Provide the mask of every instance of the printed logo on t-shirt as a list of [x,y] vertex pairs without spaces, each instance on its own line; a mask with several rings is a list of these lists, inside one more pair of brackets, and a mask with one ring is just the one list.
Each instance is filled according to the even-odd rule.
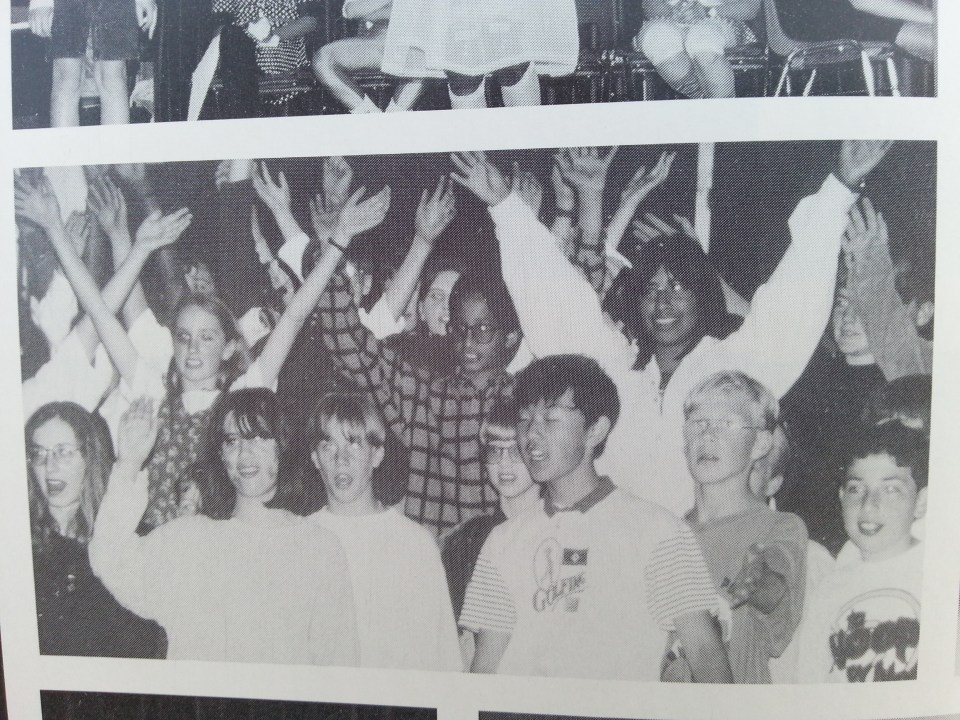
[[564,548],[556,538],[547,538],[539,546],[534,556],[533,569],[537,587],[532,598],[533,607],[536,612],[552,611],[567,612],[576,612],[585,586],[585,572],[588,560],[588,550],[584,548]]
[[830,630],[829,644],[833,660],[830,676],[850,682],[872,682],[916,679],[920,628],[920,603],[913,595],[900,589],[891,588],[874,590],[860,596],[843,606]]

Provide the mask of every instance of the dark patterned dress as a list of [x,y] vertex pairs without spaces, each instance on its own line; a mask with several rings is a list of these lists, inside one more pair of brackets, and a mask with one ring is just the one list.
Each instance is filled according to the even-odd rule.
[[172,400],[168,397],[161,405],[158,414],[159,430],[154,452],[147,466],[149,477],[149,500],[140,527],[141,535],[180,516],[198,514],[200,507],[200,492],[189,470],[204,448],[207,427],[211,414],[211,407],[190,415],[185,408],[181,398],[178,394]]

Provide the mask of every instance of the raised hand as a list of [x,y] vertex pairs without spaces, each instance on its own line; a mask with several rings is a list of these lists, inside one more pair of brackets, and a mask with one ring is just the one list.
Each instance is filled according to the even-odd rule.
[[46,175],[40,175],[35,182],[30,180],[26,175],[21,173],[17,178],[15,184],[15,215],[34,223],[48,232],[63,227],[63,223],[58,200]]
[[53,6],[47,7],[29,9],[28,17],[28,21],[31,32],[37,36],[47,38],[51,37],[52,32]]
[[149,37],[153,36],[157,19],[157,7],[156,0],[136,0],[135,6],[138,24],[141,30],[145,32]]
[[76,252],[77,256],[82,256],[90,237],[90,219],[87,214],[74,211],[68,218],[64,227],[67,237],[72,244]]
[[887,224],[881,213],[876,210],[869,199],[865,197],[858,203],[853,205],[849,213],[849,220],[843,239],[843,250],[849,255],[857,255],[876,243],[887,244],[889,237]]
[[182,208],[168,215],[162,215],[160,211],[153,212],[142,222],[136,233],[134,247],[151,253],[176,241],[192,222],[192,214],[188,208]]
[[449,176],[445,176],[440,179],[433,193],[429,193],[428,189],[424,189],[415,216],[415,237],[432,245],[448,226],[456,214],[455,203],[455,198]]
[[645,166],[641,166],[628,183],[621,195],[621,205],[630,206],[635,209],[652,191],[666,180],[676,156],[676,152],[664,152],[660,156],[655,166],[648,172]]
[[543,201],[544,195],[544,190],[542,185],[533,173],[527,171],[523,171],[519,168],[519,164],[515,162],[513,166],[513,172],[511,189],[514,193],[518,194],[531,209],[535,216],[539,216]]
[[893,141],[861,140],[844,140],[841,146],[837,174],[839,179],[849,187],[858,187],[887,154],[893,145]]
[[140,398],[133,401],[121,418],[118,430],[117,455],[117,462],[140,468],[148,458],[156,441],[158,429],[158,423],[152,399]]
[[291,212],[291,196],[288,184],[283,172],[278,173],[277,182],[274,182],[266,163],[261,161],[257,169],[252,176],[252,182],[254,190],[259,197],[275,216]]
[[123,194],[106,173],[103,177],[90,185],[87,202],[90,209],[107,236],[112,238],[129,233],[127,205]]
[[390,206],[391,192],[389,186],[385,186],[380,192],[364,200],[360,200],[366,192],[366,187],[361,187],[350,196],[340,213],[335,230],[337,241],[341,243],[348,242],[355,236],[371,229],[382,223]]
[[604,156],[598,148],[570,148],[560,155],[559,167],[564,180],[576,189],[580,193],[591,193],[595,195],[602,195],[611,163],[619,148],[614,145]]
[[451,159],[456,170],[451,176],[455,181],[472,192],[482,201],[491,207],[500,204],[510,193],[510,186],[503,174],[488,160],[484,152],[464,152],[451,155]]
[[558,153],[554,158],[554,164],[551,171],[551,181],[554,192],[557,211],[566,214],[571,214],[574,210],[576,199],[575,194],[573,189],[565,180],[560,166],[562,153]]
[[732,599],[731,608],[735,609],[749,602],[762,612],[769,613],[780,603],[787,590],[784,577],[771,569],[767,556],[768,548],[762,544],[756,543],[749,547],[739,574],[725,588]]

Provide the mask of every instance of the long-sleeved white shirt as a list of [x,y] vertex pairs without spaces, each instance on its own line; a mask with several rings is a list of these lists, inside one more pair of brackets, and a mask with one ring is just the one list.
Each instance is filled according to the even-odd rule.
[[692,389],[707,376],[722,370],[739,370],[759,380],[779,398],[787,392],[805,368],[827,324],[832,307],[840,245],[849,209],[857,196],[832,175],[826,179],[818,193],[800,201],[789,221],[792,243],[766,284],[757,289],[741,328],[723,340],[707,336],[685,357],[661,392],[661,372],[654,358],[641,370],[634,370],[635,351],[624,335],[605,321],[599,297],[581,273],[567,261],[552,235],[515,193],[491,210],[500,246],[502,272],[518,313],[525,336],[535,357],[566,353],[582,354],[595,359],[614,380],[620,395],[621,413],[596,466],[622,488],[684,516],[694,505],[693,481],[685,463],[682,430],[684,400]]
[[147,481],[142,475],[135,483],[112,478],[99,512],[89,550],[92,569],[121,605],[146,618],[156,620],[166,631],[169,644],[167,659],[208,660],[353,666],[359,658],[353,599],[347,561],[341,545],[334,535],[315,524],[277,510],[277,523],[271,526],[255,525],[240,519],[214,520],[204,516],[180,517],[141,537],[135,531],[147,503]]

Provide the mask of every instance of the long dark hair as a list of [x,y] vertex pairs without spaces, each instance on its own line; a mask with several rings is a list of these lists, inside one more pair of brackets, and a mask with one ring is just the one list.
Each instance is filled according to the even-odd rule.
[[302,501],[302,478],[296,471],[291,456],[291,434],[286,418],[274,393],[266,388],[249,388],[226,393],[215,402],[208,427],[205,450],[192,471],[202,494],[201,512],[214,519],[230,519],[236,506],[236,490],[229,478],[222,459],[222,450],[225,437],[224,425],[228,416],[232,415],[240,434],[245,438],[259,437],[276,440],[278,467],[276,494],[265,506],[300,512]]
[[[25,445],[28,450],[33,443],[33,437],[37,430],[51,420],[58,419],[69,425],[72,429],[86,466],[78,511],[70,526],[66,530],[66,536],[83,543],[88,542],[92,534],[97,513],[106,488],[108,479],[114,460],[112,445],[108,428],[100,416],[89,412],[79,405],[71,402],[52,402],[41,407],[31,416],[25,426]],[[48,549],[51,537],[59,531],[49,509],[46,499],[37,483],[32,467],[28,461],[28,489],[32,542],[35,553]]]
[[737,327],[737,320],[728,314],[720,275],[697,241],[684,236],[661,240],[643,245],[630,258],[634,267],[622,271],[614,281],[604,300],[604,308],[613,320],[621,324],[629,337],[638,344],[637,367],[644,367],[652,357],[655,347],[645,328],[640,312],[640,299],[647,291],[648,284],[661,267],[692,293],[697,300],[698,320],[690,346],[690,350],[705,336],[724,338]]

